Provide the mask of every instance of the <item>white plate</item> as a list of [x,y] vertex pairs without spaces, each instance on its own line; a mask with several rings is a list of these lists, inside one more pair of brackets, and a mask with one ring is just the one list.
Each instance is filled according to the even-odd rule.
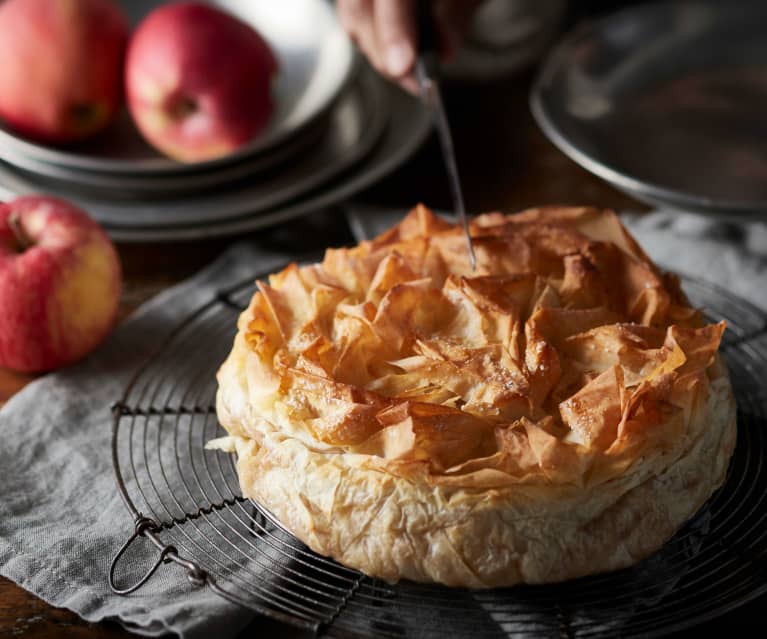
[[225,189],[211,190],[164,198],[157,196],[150,198],[138,196],[127,190],[98,191],[75,190],[63,182],[31,178],[0,163],[0,183],[15,195],[42,192],[64,198],[77,204],[89,212],[98,222],[113,228],[156,228],[217,223],[248,214],[252,215],[281,205],[317,187],[360,161],[374,147],[388,121],[388,98],[384,84],[373,72],[365,71],[341,97],[329,114],[327,125],[316,143],[308,150],[283,168],[229,185]]
[[[256,27],[272,47],[278,59],[280,70],[273,85],[273,95],[276,107],[269,127],[250,144],[223,158],[191,164],[180,163],[161,155],[143,142],[125,111],[111,128],[91,140],[67,147],[53,148],[23,139],[0,125],[0,159],[12,164],[18,156],[81,170],[150,176],[160,174],[203,171],[269,151],[293,135],[328,109],[350,78],[355,59],[354,49],[338,22],[332,5],[324,0],[290,0],[270,1],[214,0],[213,4],[220,5]],[[123,7],[135,21],[161,2],[154,0],[122,0]]]

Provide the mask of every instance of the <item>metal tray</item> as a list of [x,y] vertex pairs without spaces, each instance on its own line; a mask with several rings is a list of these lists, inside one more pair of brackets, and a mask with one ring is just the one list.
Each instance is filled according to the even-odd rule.
[[554,50],[542,68],[532,90],[531,103],[536,120],[554,144],[575,161],[628,194],[653,205],[729,217],[767,217],[767,45],[763,27],[767,22],[767,3],[760,0],[732,2],[697,0],[648,4],[630,8],[575,30]]

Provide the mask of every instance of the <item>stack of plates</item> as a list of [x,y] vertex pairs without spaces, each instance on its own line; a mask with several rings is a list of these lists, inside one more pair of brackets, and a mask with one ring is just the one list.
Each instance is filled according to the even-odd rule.
[[[272,90],[276,106],[269,128],[249,145],[224,158],[192,164],[180,163],[162,156],[143,142],[126,112],[110,129],[91,141],[64,148],[47,147],[22,138],[0,124],[0,200],[31,192],[61,196],[83,207],[119,241],[163,241],[193,239],[254,230],[337,203],[374,182],[403,162],[421,143],[430,129],[429,119],[417,100],[385,82],[354,56],[353,48],[338,24],[331,5],[322,0],[283,0],[279,3],[220,0],[216,3],[256,26],[273,47],[281,68]],[[123,2],[126,12],[137,20],[158,2]]]

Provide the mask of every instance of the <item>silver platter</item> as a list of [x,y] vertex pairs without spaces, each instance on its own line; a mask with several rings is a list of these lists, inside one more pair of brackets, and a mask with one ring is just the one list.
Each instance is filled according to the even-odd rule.
[[767,41],[764,31],[767,20],[767,4],[761,0],[718,1],[698,0],[681,2],[656,3],[630,8],[576,30],[553,51],[542,69],[533,88],[531,102],[534,115],[548,137],[572,159],[625,192],[652,205],[729,217],[767,217]]
[[[280,68],[272,89],[275,111],[267,128],[250,144],[223,158],[190,164],[179,163],[160,154],[143,141],[125,110],[109,129],[91,140],[65,147],[45,146],[20,137],[0,124],[0,160],[49,177],[66,179],[67,171],[90,172],[110,175],[152,177],[161,175],[198,174],[259,157],[261,166],[284,159],[286,148],[285,143],[328,110],[350,80],[355,64],[354,50],[334,15],[333,7],[324,0],[282,0],[278,2],[243,2],[235,0],[215,0],[214,2],[258,28],[275,52]],[[122,0],[123,9],[134,23],[162,2],[155,0]],[[282,146],[281,153],[272,154]],[[100,179],[96,174],[91,181]]]

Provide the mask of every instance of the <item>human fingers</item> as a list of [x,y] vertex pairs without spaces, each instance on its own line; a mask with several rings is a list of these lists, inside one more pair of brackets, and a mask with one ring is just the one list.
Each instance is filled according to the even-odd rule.
[[375,0],[337,0],[337,10],[341,24],[353,40],[375,68],[381,72],[385,73],[385,66],[379,52],[374,21],[373,4]]
[[373,7],[376,39],[379,50],[378,54],[384,65],[386,73],[394,79],[402,79],[412,72],[416,58],[416,47],[415,4],[414,0],[375,0]]

